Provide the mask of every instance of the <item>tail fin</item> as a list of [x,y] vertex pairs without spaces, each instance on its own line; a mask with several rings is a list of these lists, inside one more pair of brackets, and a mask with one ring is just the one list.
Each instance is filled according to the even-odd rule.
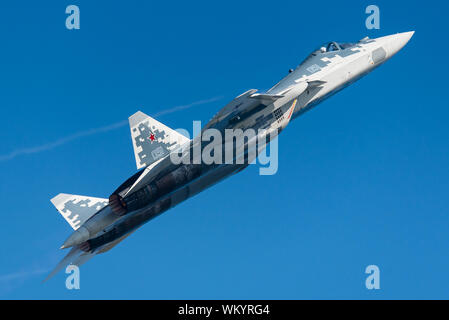
[[70,225],[75,231],[86,221],[93,215],[104,207],[108,204],[108,199],[99,198],[74,195],[62,193],[51,199],[51,201],[58,211]]
[[137,168],[138,169],[148,166],[158,160],[163,158],[179,146],[191,140],[183,135],[173,130],[145,114],[139,111],[129,118],[129,122]]

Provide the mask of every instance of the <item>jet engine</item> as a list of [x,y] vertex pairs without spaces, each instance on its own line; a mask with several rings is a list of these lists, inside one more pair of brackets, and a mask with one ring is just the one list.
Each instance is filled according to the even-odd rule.
[[111,208],[114,213],[120,216],[125,215],[125,214],[142,208],[161,197],[175,190],[179,187],[200,176],[201,172],[201,166],[192,164],[181,165],[181,166],[160,178],[157,178],[142,188],[124,197],[120,196],[119,192],[114,192],[109,198],[109,203]]

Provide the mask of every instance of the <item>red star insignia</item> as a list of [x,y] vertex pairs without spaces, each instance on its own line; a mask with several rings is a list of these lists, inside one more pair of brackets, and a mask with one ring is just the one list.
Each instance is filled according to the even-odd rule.
[[154,142],[155,138],[154,134],[151,134],[149,138],[152,142],[153,140]]

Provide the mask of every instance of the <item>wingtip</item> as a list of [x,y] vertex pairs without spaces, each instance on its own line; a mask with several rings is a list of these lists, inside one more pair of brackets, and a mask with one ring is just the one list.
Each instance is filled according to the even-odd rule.
[[150,117],[144,113],[140,111],[138,111],[132,115],[128,118],[130,127],[133,127],[138,124],[142,121]]
[[60,269],[55,268],[55,269],[52,270],[46,277],[46,278],[41,281],[42,284],[45,283],[53,277],[58,273]]

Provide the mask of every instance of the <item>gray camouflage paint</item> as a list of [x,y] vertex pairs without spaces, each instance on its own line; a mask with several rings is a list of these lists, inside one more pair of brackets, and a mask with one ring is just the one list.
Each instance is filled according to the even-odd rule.
[[[235,99],[216,114],[205,128],[216,128],[220,130],[227,128],[251,128],[256,130],[262,128],[278,132],[285,128],[289,121],[368,73],[396,54],[412,37],[413,31],[374,39],[364,39],[349,48],[333,52],[314,52],[291,73],[270,89],[265,96],[256,97],[256,90],[250,90]],[[85,243],[92,241],[92,249],[89,254],[103,252],[105,248],[109,249],[147,221],[225,178],[245,168],[248,164],[238,165],[214,165],[208,168],[199,167],[200,176],[193,175],[191,180],[179,179],[171,173],[181,170],[187,177],[191,169],[181,167],[170,163],[169,157],[165,157],[151,167],[150,171],[144,170],[141,176],[145,175],[153,179],[140,187],[144,187],[154,180],[159,190],[170,190],[165,194],[157,194],[147,206],[127,214],[119,219],[111,218],[112,210],[102,210],[86,222],[81,228],[85,235],[88,229],[98,230],[82,243],[86,247]],[[167,134],[166,130],[159,130],[162,124],[149,128],[150,123],[142,122],[146,116],[138,112],[130,122],[131,130],[135,130],[134,126],[139,123],[139,133],[135,139],[136,148],[143,149],[135,155],[145,164],[153,151],[160,147],[164,149],[164,155],[176,146],[173,142],[167,143],[167,135],[170,136],[174,133]],[[75,261],[76,252],[81,252],[77,244],[59,265]],[[267,107],[260,110],[251,110],[261,103],[250,99],[262,99]],[[69,201],[65,204],[71,213],[78,209],[76,204]],[[100,231],[97,225],[106,220],[111,223]],[[231,122],[240,114],[247,114],[240,122]],[[156,143],[147,141],[152,132],[155,136]],[[184,183],[174,188],[176,181]],[[84,263],[87,254],[82,254]],[[138,191],[131,189],[130,195]],[[195,144],[196,137],[189,147]],[[89,203],[83,201],[81,205]]]

